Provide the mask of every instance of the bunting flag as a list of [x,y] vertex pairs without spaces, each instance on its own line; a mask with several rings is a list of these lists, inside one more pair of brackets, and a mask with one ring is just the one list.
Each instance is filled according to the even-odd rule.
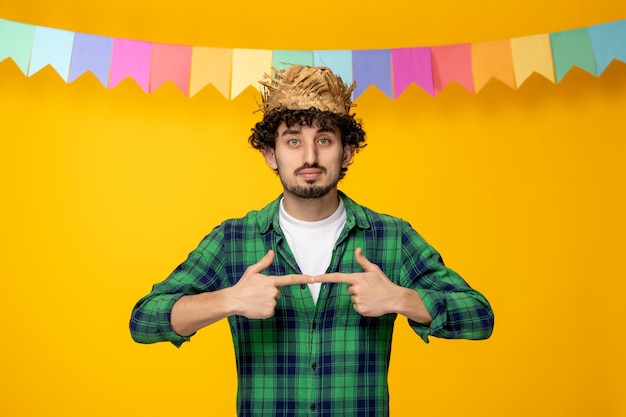
[[394,98],[398,97],[412,82],[423,89],[433,97],[435,94],[432,71],[432,60],[431,49],[427,47],[411,48],[393,49],[391,53],[392,55],[392,68],[393,70],[392,77],[394,81]]
[[476,42],[471,45],[471,52],[472,70],[474,81],[474,90],[478,92],[493,78],[497,79],[512,88],[515,88],[515,81],[510,40],[502,40],[504,41],[480,42]]
[[588,28],[580,29],[558,32],[550,34],[550,39],[555,69],[556,81],[560,82],[566,74],[574,65],[592,74],[595,74],[595,62],[590,38]]
[[376,86],[389,97],[392,98],[391,59],[391,50],[366,50],[362,51],[353,51],[352,56],[352,62],[353,78],[359,81],[354,92],[355,97],[361,95],[363,91],[371,85]]
[[51,65],[63,79],[67,83],[69,76],[69,70],[74,38],[75,33],[67,31],[42,27],[35,27],[34,36],[31,52],[28,76],[33,75],[47,65]]
[[510,39],[514,74],[517,88],[534,73],[540,74],[550,81],[554,83],[555,81],[553,65],[553,61],[551,53],[550,38],[548,34],[538,35],[515,38]]
[[232,72],[231,91],[230,98],[235,98],[249,86],[258,84],[262,74],[269,72],[272,62],[272,52],[268,50],[234,49],[232,61]]
[[273,51],[273,55],[272,66],[276,68],[286,67],[295,64],[312,66],[314,61],[313,58],[313,51]]
[[174,84],[185,96],[192,97],[211,84],[227,99],[234,99],[250,86],[258,87],[258,81],[272,68],[285,68],[294,64],[329,66],[346,83],[358,82],[352,98],[357,98],[372,85],[393,100],[413,84],[435,98],[452,82],[472,93],[478,93],[492,80],[497,80],[516,90],[535,72],[553,83],[559,83],[574,66],[599,77],[614,59],[626,63],[626,20],[563,31],[490,41],[446,45],[364,50],[268,50],[215,48],[207,46],[175,45],[86,34],[0,19],[0,62],[10,58],[25,75],[31,77],[47,66],[52,67],[67,84],[89,71],[107,88],[111,89],[129,77],[147,93],[153,93],[167,83]]
[[74,38],[69,75],[69,82],[73,81],[86,72],[89,71],[94,74],[99,81],[106,87],[108,86],[109,74],[113,43],[113,38],[77,33]]
[[232,60],[233,54],[231,49],[202,47],[193,47],[192,54],[190,77],[190,96],[193,96],[205,87],[211,84],[226,98],[230,98],[230,90],[232,67]]
[[150,78],[150,93],[162,86],[165,82],[170,81],[173,83],[187,96],[189,96],[192,46],[172,45],[154,43],[152,51],[152,58]]
[[324,51],[313,51],[313,65],[318,66],[325,66],[331,68],[335,74],[341,77],[346,84],[352,84],[353,80],[352,55],[352,51],[340,50],[328,50]]
[[457,45],[449,45],[439,46],[431,48],[433,75],[435,94],[440,93],[449,83],[454,82],[474,93],[474,86],[472,70],[471,51],[471,44],[459,44]]
[[26,75],[28,74],[28,68],[32,51],[32,47],[34,38],[35,27],[31,25],[8,21],[0,19],[0,61],[10,58],[16,63],[22,72]]
[[611,23],[589,27],[589,32],[596,65],[596,75],[601,75],[613,59],[616,59],[626,63],[626,27],[625,20]]
[[152,51],[153,43],[123,39],[114,39],[112,51],[108,88],[112,88],[128,77],[134,79],[137,83],[145,92],[149,92],[149,86],[151,66]]

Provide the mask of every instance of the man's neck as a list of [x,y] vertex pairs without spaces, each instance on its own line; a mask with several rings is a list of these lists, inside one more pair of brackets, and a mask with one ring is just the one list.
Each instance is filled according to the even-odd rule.
[[294,218],[303,221],[317,221],[322,220],[330,216],[336,211],[339,204],[339,196],[337,190],[335,189],[324,196],[320,198],[306,199],[298,197],[286,191],[284,193],[283,207],[288,214]]

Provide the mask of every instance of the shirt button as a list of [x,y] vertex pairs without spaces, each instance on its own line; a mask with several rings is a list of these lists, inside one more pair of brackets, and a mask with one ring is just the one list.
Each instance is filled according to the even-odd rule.
[[317,366],[317,364],[315,363],[312,364],[312,369],[315,370]]
[[314,411],[316,410],[316,406],[315,404],[311,404],[310,408],[313,412]]
[[316,329],[316,324],[314,321],[312,324],[312,329]]
[[300,285],[301,289],[305,289],[306,288],[306,284],[302,284]]

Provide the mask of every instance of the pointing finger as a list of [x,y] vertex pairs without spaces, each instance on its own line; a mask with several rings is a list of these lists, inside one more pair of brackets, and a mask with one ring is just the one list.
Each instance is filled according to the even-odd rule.
[[274,283],[276,287],[280,287],[289,285],[304,284],[309,284],[314,282],[313,277],[308,275],[291,274],[288,275],[273,277]]
[[325,274],[317,276],[314,279],[316,283],[347,283],[351,284],[354,283],[354,279],[352,278],[350,274],[338,273],[328,273],[330,274]]

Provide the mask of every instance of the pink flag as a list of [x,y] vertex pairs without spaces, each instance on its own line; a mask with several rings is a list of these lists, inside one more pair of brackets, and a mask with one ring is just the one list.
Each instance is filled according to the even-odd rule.
[[440,93],[450,82],[455,82],[473,93],[474,89],[472,72],[471,53],[471,49],[470,44],[458,44],[454,45],[448,45],[432,47],[433,73],[435,95]]
[[150,92],[153,92],[166,82],[171,81],[182,91],[185,96],[189,96],[192,46],[172,45],[154,43],[152,51],[152,63],[150,79]]
[[127,77],[134,79],[144,91],[149,92],[150,71],[152,51],[152,43],[148,42],[137,41],[121,39],[114,39],[112,53],[111,65],[109,81],[109,89],[114,87]]
[[435,96],[433,81],[431,49],[427,47],[421,47],[419,48],[405,48],[392,50],[392,62],[394,85],[394,98],[398,97],[412,82],[416,84],[422,88],[432,96]]

